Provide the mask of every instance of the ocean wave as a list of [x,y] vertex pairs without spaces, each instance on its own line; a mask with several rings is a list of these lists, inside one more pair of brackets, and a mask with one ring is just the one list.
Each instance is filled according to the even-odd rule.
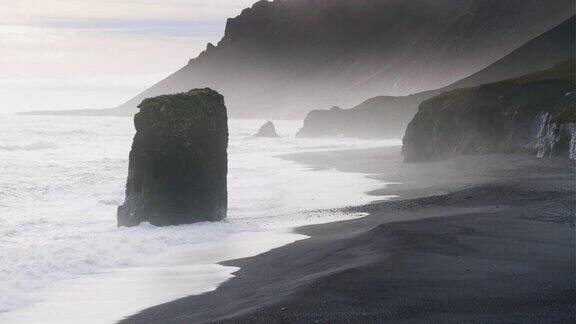
[[99,134],[97,132],[83,129],[74,129],[72,130],[26,130],[26,133],[27,132],[34,135],[38,135],[59,136],[82,135],[97,135]]
[[[54,282],[121,268],[144,266],[158,263],[167,256],[187,251],[195,244],[218,241],[237,233],[260,231],[345,219],[358,216],[328,212],[302,213],[306,211],[337,207],[335,201],[344,206],[366,203],[374,198],[361,194],[374,189],[382,183],[355,173],[339,173],[333,170],[310,171],[307,166],[276,158],[277,154],[294,153],[299,151],[372,147],[382,145],[382,142],[347,139],[302,140],[293,137],[300,126],[300,122],[276,122],[278,132],[284,136],[276,140],[259,140],[247,136],[256,132],[262,122],[230,120],[229,207],[228,220],[220,223],[206,223],[160,228],[146,224],[133,228],[116,228],[116,207],[123,202],[131,140],[133,136],[131,121],[127,119],[77,119],[71,126],[65,118],[55,125],[53,118],[22,121],[16,119],[4,133],[0,132],[0,155],[5,151],[15,151],[0,160],[0,188],[0,279],[0,312],[13,310],[30,305],[44,298],[39,292]],[[33,130],[23,134],[22,129]]]
[[[27,306],[38,301],[34,292],[55,281],[74,278],[84,275],[120,268],[146,265],[163,254],[187,250],[194,244],[217,241],[233,234],[260,230],[249,225],[226,222],[212,223],[200,223],[188,225],[164,227],[156,227],[146,223],[134,228],[117,228],[108,222],[89,220],[72,222],[72,224],[60,223],[50,224],[43,220],[25,222],[13,229],[0,230],[0,245],[8,246],[8,249],[1,249],[0,264],[0,313]],[[36,248],[35,237],[43,237],[41,250]]]
[[102,199],[98,201],[98,203],[103,205],[118,206],[122,204],[123,200],[121,199]]
[[19,145],[0,145],[0,150],[9,151],[31,151],[38,150],[53,149],[57,148],[57,145],[53,143],[49,142],[34,142],[34,143]]

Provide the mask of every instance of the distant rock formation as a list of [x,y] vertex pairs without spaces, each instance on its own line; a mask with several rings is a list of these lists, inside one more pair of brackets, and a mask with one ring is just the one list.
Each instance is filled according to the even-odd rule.
[[207,88],[171,95],[165,95],[144,100],[139,106],[140,112],[135,115],[134,120],[136,131],[130,155],[125,203],[117,209],[118,226],[135,226],[143,222],[148,222],[154,225],[161,226],[185,224],[204,221],[218,221],[226,217],[227,209],[227,152],[228,138],[227,113],[223,97],[215,91]]
[[346,114],[344,110],[339,107],[333,107],[329,110],[314,110],[308,113],[304,121],[303,126],[295,136],[299,138],[309,138],[329,136],[336,136],[343,135],[348,127],[347,119],[342,115]]
[[334,107],[329,110],[314,110],[308,113],[304,121],[302,129],[297,133],[297,137],[304,138],[339,136],[369,139],[370,138],[402,138],[407,125],[415,114],[418,106],[422,101],[431,97],[436,93],[427,92],[404,97],[397,97],[383,96],[372,98],[350,109],[342,109],[338,107]]
[[403,153],[405,161],[412,162],[435,160],[461,154],[505,153],[510,152],[527,151],[542,157],[557,157],[576,158],[576,128],[575,65],[573,59],[547,70],[511,80],[483,85],[478,87],[453,90],[433,98],[422,103],[417,114],[408,126],[404,139]]
[[531,40],[508,55],[493,64],[466,78],[444,88],[402,97],[381,96],[370,99],[355,107],[349,109],[313,110],[305,117],[304,126],[298,134],[299,137],[341,136],[360,138],[371,138],[402,137],[406,127],[418,110],[418,106],[424,101],[444,92],[459,88],[476,86],[521,76],[529,73],[547,69],[574,56],[576,48],[576,18],[573,17],[543,34]]
[[268,122],[264,124],[254,136],[255,137],[256,137],[279,138],[280,136],[276,132],[274,124],[270,121],[268,121]]

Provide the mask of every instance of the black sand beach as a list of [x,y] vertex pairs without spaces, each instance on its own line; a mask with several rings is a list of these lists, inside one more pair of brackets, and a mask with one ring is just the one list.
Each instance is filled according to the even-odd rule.
[[379,195],[399,195],[398,199],[347,208],[351,211],[369,213],[365,218],[301,228],[297,231],[312,237],[252,258],[230,261],[225,264],[241,267],[234,278],[221,285],[216,291],[186,298],[151,308],[124,320],[125,323],[284,323],[457,322],[518,322],[549,323],[572,322],[576,320],[575,215],[574,161],[556,159],[544,160],[522,155],[492,155],[459,157],[447,161],[417,164],[400,163],[398,148],[306,153],[283,157],[318,168],[332,167],[345,172],[362,172],[387,182],[402,182],[373,192],[377,201]]

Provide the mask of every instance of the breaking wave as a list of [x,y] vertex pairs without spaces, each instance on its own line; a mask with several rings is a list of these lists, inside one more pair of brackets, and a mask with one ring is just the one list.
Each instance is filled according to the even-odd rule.
[[0,150],[9,151],[28,151],[39,150],[54,149],[58,147],[54,143],[48,142],[34,142],[34,143],[19,145],[12,145],[8,144],[2,145],[0,143]]

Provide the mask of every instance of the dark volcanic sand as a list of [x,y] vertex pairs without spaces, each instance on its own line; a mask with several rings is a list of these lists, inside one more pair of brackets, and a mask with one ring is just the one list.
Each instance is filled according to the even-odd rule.
[[206,322],[261,323],[437,322],[573,322],[576,318],[575,227],[574,162],[566,160],[542,160],[522,155],[461,157],[443,162],[416,164],[400,164],[397,148],[298,154],[284,157],[319,168],[332,167],[348,172],[365,172],[387,181],[406,182],[376,191],[375,195],[401,195],[398,200],[348,208],[370,213],[366,218],[301,228],[297,230],[312,237],[252,258],[230,261],[225,264],[241,267],[234,278],[221,285],[216,291],[186,298],[148,309],[127,319],[126,323],[199,323]]

